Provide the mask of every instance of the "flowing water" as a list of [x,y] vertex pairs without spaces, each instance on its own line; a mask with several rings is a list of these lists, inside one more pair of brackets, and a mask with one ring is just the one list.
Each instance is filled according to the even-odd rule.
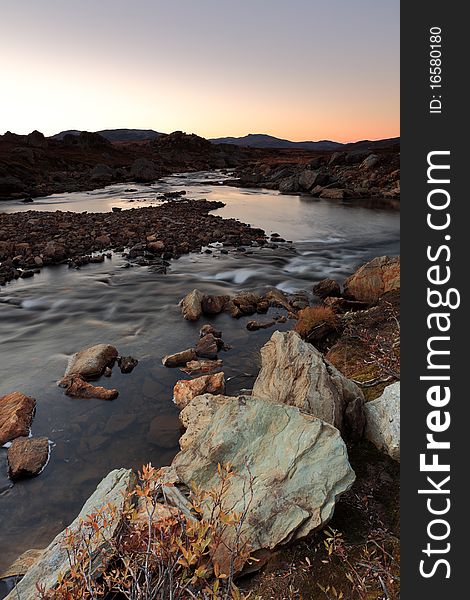
[[[399,215],[395,212],[298,196],[285,196],[269,190],[241,189],[220,185],[218,172],[172,176],[154,185],[114,185],[100,190],[52,196],[36,200],[33,204],[1,203],[0,211],[32,210],[110,211],[112,207],[128,208],[160,204],[162,192],[186,189],[187,197],[221,200],[227,204],[217,214],[242,220],[293,241],[272,249],[253,249],[253,253],[192,254],[173,261],[166,276],[143,267],[126,268],[126,261],[117,253],[103,263],[85,266],[77,272],[64,266],[48,267],[32,279],[17,281],[0,289],[0,396],[17,389],[38,399],[32,434],[47,437],[53,442],[49,463],[38,477],[11,485],[7,476],[6,449],[0,448],[0,572],[25,549],[45,547],[58,532],[71,522],[103,476],[115,467],[140,467],[143,463],[168,464],[178,449],[179,424],[172,398],[173,384],[186,376],[179,371],[162,367],[161,356],[190,347],[197,340],[200,324],[183,321],[177,303],[189,291],[196,287],[208,293],[227,294],[240,290],[276,286],[284,291],[311,290],[313,283],[328,276],[342,281],[359,265],[377,255],[399,254]],[[119,389],[119,397],[112,402],[68,398],[56,385],[72,352],[97,343],[112,343],[122,354],[137,357],[140,362],[131,374],[123,375],[116,366],[110,379],[103,379],[102,385]],[[248,318],[234,320],[224,313],[212,319],[232,349],[222,354],[229,395],[251,386],[258,369],[258,350],[271,336],[273,329],[249,333],[245,328]],[[276,327],[290,330],[292,321]],[[281,310],[271,309],[269,314],[281,314]]]

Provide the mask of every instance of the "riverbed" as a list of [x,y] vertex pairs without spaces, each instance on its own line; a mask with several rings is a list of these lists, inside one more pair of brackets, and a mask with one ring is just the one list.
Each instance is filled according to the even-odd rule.
[[[179,425],[178,413],[172,401],[172,390],[176,380],[188,377],[179,371],[162,367],[161,356],[191,347],[197,339],[200,324],[214,322],[232,349],[221,353],[229,395],[251,387],[258,370],[258,351],[274,330],[246,331],[247,317],[235,321],[225,314],[193,324],[183,320],[177,304],[194,287],[214,295],[275,286],[286,292],[311,289],[314,283],[328,276],[341,281],[373,256],[399,254],[399,212],[369,208],[365,204],[327,201],[306,196],[286,196],[272,190],[235,188],[222,185],[220,172],[173,175],[152,185],[122,184],[92,191],[58,195],[36,199],[33,204],[10,202],[0,204],[0,211],[57,210],[100,212],[156,205],[164,202],[163,193],[186,190],[186,198],[221,200],[226,206],[215,213],[223,217],[233,217],[286,239],[274,248],[256,248],[223,254],[215,247],[210,253],[190,254],[172,262],[166,276],[146,267],[130,266],[120,254],[113,254],[110,259],[75,270],[63,265],[45,268],[31,279],[20,280],[0,288],[0,336],[1,360],[0,395],[17,390],[37,398],[37,410],[32,429],[34,436],[47,436],[52,442],[50,461],[41,475],[12,485],[7,476],[6,449],[0,449],[0,571],[26,549],[45,547],[60,530],[71,522],[100,479],[115,467],[139,467],[150,460],[154,465],[167,465],[178,450]],[[114,344],[122,355],[134,355],[140,362],[131,374],[121,374],[118,368],[100,384],[119,389],[119,397],[113,401],[69,399],[55,383],[63,374],[69,356],[77,350],[99,343]],[[292,320],[276,328],[292,329]],[[282,314],[280,309],[270,309],[271,315]]]

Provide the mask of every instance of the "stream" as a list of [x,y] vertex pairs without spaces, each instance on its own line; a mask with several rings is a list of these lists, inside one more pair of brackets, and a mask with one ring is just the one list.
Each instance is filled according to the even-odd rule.
[[[399,212],[368,208],[367,204],[327,201],[305,196],[287,196],[271,190],[233,188],[221,184],[221,173],[177,174],[151,185],[121,184],[93,191],[64,194],[36,199],[33,204],[1,202],[0,211],[61,210],[99,212],[160,204],[162,192],[186,190],[186,197],[222,201],[227,205],[216,212],[223,217],[235,217],[294,243],[280,242],[277,248],[254,248],[244,252],[190,254],[172,262],[167,275],[158,274],[148,267],[129,267],[121,255],[75,270],[63,265],[45,268],[33,278],[17,281],[0,288],[0,396],[16,389],[37,399],[37,408],[32,427],[33,436],[47,436],[52,442],[50,461],[38,477],[12,484],[7,475],[6,448],[0,448],[0,572],[26,549],[45,547],[56,534],[71,522],[100,480],[115,467],[139,467],[150,461],[155,465],[167,465],[178,450],[179,427],[178,412],[172,401],[172,388],[177,380],[187,377],[177,369],[166,369],[161,362],[162,356],[193,346],[202,323],[213,322],[233,349],[221,353],[229,396],[251,387],[259,367],[258,350],[271,336],[275,328],[248,333],[245,323],[252,318],[267,319],[266,315],[235,320],[225,313],[193,324],[183,320],[177,304],[193,287],[216,295],[275,286],[286,292],[311,289],[314,283],[326,277],[342,281],[361,264],[376,256],[399,254]],[[99,343],[114,344],[122,355],[134,355],[140,362],[131,374],[121,374],[116,366],[110,379],[103,379],[100,385],[119,389],[119,397],[112,402],[68,398],[55,382],[63,375],[69,356],[80,349]],[[282,330],[292,329],[293,321],[275,326]],[[270,309],[270,315],[283,314],[281,309]]]

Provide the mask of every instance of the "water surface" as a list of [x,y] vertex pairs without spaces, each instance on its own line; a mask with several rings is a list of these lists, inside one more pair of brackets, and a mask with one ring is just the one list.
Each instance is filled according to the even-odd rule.
[[[0,342],[1,358],[0,395],[17,389],[38,399],[32,431],[35,436],[47,435],[53,443],[50,462],[39,477],[12,485],[7,478],[6,449],[0,449],[0,572],[25,549],[45,547],[58,532],[71,522],[100,479],[115,467],[139,467],[148,460],[157,465],[168,464],[178,449],[179,424],[172,400],[172,385],[185,374],[162,367],[161,356],[193,346],[204,321],[192,325],[181,318],[177,302],[195,286],[207,293],[231,294],[239,290],[276,286],[284,291],[311,290],[313,283],[327,276],[343,280],[360,264],[375,256],[399,253],[399,215],[395,212],[298,196],[284,196],[272,191],[241,189],[220,185],[221,173],[202,173],[170,177],[153,185],[115,185],[96,191],[49,196],[26,205],[18,202],[1,203],[0,211],[33,210],[107,211],[116,206],[124,209],[159,204],[163,192],[186,189],[188,198],[220,199],[227,205],[216,214],[237,218],[293,241],[294,245],[281,243],[277,249],[253,249],[253,255],[239,252],[189,255],[173,262],[166,276],[141,267],[125,268],[126,261],[117,253],[103,263],[85,266],[77,272],[62,265],[45,269],[32,279],[16,281],[0,289]],[[111,379],[103,378],[101,384],[119,389],[119,397],[111,402],[68,398],[56,385],[72,352],[97,343],[114,343],[121,354],[137,357],[140,361],[133,373],[123,376],[115,366]],[[274,329],[248,333],[245,326],[249,318],[234,320],[224,314],[212,319],[233,349],[222,354],[229,395],[251,386],[258,368],[258,350],[270,337]],[[292,322],[277,327],[290,330]],[[271,309],[271,315],[282,314],[281,310]]]

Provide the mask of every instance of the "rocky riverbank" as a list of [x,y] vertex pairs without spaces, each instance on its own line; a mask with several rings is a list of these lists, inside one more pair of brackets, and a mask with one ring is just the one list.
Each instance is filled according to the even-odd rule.
[[[251,392],[227,397],[221,361],[215,366],[216,375],[196,373],[177,382],[174,396],[185,433],[180,440],[180,451],[169,466],[155,475],[159,492],[147,507],[147,518],[138,508],[143,487],[137,487],[134,475],[127,470],[114,471],[104,480],[82,510],[81,517],[97,512],[107,501],[116,501],[118,509],[106,527],[122,553],[130,542],[118,525],[124,522],[121,491],[133,494],[137,511],[130,521],[136,532],[147,527],[149,505],[156,533],[177,517],[177,523],[199,521],[204,529],[219,502],[212,493],[221,475],[220,465],[232,465],[225,479],[223,496],[231,510],[223,511],[224,527],[207,544],[215,575],[206,569],[199,577],[214,581],[221,573],[238,574],[259,569],[269,559],[266,569],[250,580],[242,579],[238,585],[266,597],[307,598],[318,600],[325,597],[398,599],[398,483],[399,437],[399,347],[397,341],[399,317],[399,258],[378,257],[357,270],[342,286],[333,280],[325,280],[312,289],[320,301],[312,305],[307,294],[287,295],[277,290],[213,296],[196,289],[181,301],[181,317],[191,321],[202,320],[199,340],[191,340],[182,360],[167,367],[186,369],[195,358],[215,362],[219,351],[224,350],[223,334],[210,322],[222,310],[235,318],[267,313],[275,329],[274,315],[284,317],[296,331],[275,332],[260,351],[260,370]],[[67,575],[68,565],[64,534],[59,534],[17,587],[24,598],[33,598],[39,581],[48,588],[55,585],[57,564]],[[118,356],[117,350],[105,344],[77,353],[65,373],[80,376],[85,381],[104,375]],[[98,577],[112,558],[97,539],[92,541],[93,553],[103,557],[92,578]],[[21,400],[27,406],[25,428],[6,437],[24,436],[31,423],[31,401]],[[200,504],[195,489],[209,493]],[[71,530],[80,532],[80,518],[71,525]],[[194,569],[208,564],[197,557]],[[197,593],[197,578],[190,584],[192,593]]]
[[[105,260],[106,252],[113,250],[124,252],[128,259],[139,265],[151,265],[164,271],[168,265],[168,261],[216,242],[223,247],[243,248],[253,244],[262,245],[266,243],[264,232],[233,219],[224,219],[209,212],[224,206],[221,202],[179,199],[167,202],[158,207],[148,207],[108,213],[87,213],[31,211],[7,214],[0,213],[0,286],[13,279],[35,276],[43,266],[67,263],[74,268],[89,262],[100,262]],[[98,252],[98,256],[92,254]]]
[[377,206],[399,208],[400,192],[400,164],[399,145],[388,148],[369,150],[353,150],[321,154],[314,157],[299,157],[286,161],[287,156],[253,161],[248,165],[238,167],[235,172],[237,179],[230,180],[230,184],[245,187],[260,187],[270,189],[276,189],[285,194],[306,194],[316,197],[333,200],[348,200],[367,199],[368,203]]
[[42,133],[35,131],[27,135],[18,135],[8,132],[0,137],[0,199],[23,199],[30,202],[36,197],[58,193],[96,189],[114,183],[136,182],[150,183],[170,173],[219,169],[234,171],[236,179],[230,179],[230,184],[245,187],[261,187],[278,190],[287,194],[306,194],[327,199],[366,199],[374,205],[399,208],[400,186],[399,143],[389,146],[377,145],[351,144],[340,152],[324,152],[242,147],[230,144],[216,144],[194,134],[189,135],[179,131],[150,140],[138,142],[111,142],[96,133],[83,132],[78,135],[67,134],[61,139],[45,138]]

